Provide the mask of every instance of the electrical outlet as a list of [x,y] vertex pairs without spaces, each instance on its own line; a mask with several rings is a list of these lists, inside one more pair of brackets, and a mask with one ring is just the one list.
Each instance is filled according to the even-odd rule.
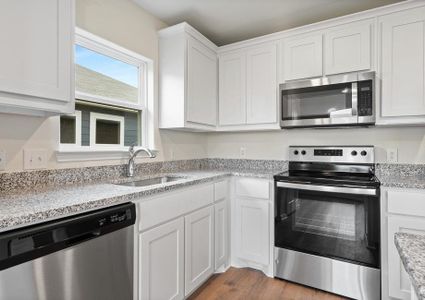
[[0,150],[0,171],[5,170],[6,168],[6,159],[7,161],[6,155],[6,151],[2,150]]
[[398,161],[398,149],[396,148],[390,148],[392,149],[387,149],[387,162],[390,163],[397,163]]
[[43,149],[25,149],[24,152],[24,169],[28,170],[37,169],[42,169],[47,168],[47,150]]
[[241,158],[245,158],[246,156],[246,147],[241,147],[240,150],[240,156]]

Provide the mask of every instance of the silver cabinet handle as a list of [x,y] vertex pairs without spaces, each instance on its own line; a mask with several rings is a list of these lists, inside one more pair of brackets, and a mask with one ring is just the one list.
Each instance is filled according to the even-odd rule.
[[278,182],[276,183],[277,187],[286,188],[315,191],[335,193],[357,194],[358,195],[376,195],[378,190],[374,189],[358,188],[345,187],[327,186],[321,185],[303,184],[283,182]]

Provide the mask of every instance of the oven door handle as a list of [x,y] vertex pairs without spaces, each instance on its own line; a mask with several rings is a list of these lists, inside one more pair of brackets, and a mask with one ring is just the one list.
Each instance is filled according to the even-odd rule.
[[276,185],[281,188],[286,188],[304,190],[317,191],[322,192],[337,193],[341,193],[361,195],[370,195],[374,196],[377,195],[377,189],[371,188],[373,189],[361,188],[342,187],[332,186],[321,185],[303,184],[283,182],[277,182]]

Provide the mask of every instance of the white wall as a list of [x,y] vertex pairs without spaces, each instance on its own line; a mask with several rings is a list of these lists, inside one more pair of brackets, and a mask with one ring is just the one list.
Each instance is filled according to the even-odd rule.
[[[77,26],[154,60],[157,71],[158,47],[157,30],[167,26],[166,24],[146,12],[130,0],[76,0],[76,20]],[[5,150],[7,154],[7,172],[23,170],[23,149],[47,149],[49,159],[48,168],[60,168],[120,163],[124,161],[105,161],[62,163],[57,163],[54,152],[59,142],[59,117],[45,119],[34,117],[0,114],[0,150]],[[206,136],[198,133],[187,133],[158,130],[156,114],[155,119],[155,146],[160,151],[157,160],[201,158],[206,157]],[[155,99],[155,112],[157,112],[157,99]],[[157,91],[157,77],[154,84]]]
[[227,133],[212,133],[208,135],[208,157],[213,158],[240,158],[240,147],[246,147],[246,158],[253,159],[288,159],[288,145],[376,145],[377,162],[386,162],[386,149],[391,148],[398,148],[398,159],[400,163],[425,163],[425,127],[409,127],[407,128],[367,128],[345,129],[295,129],[291,130],[267,132]]

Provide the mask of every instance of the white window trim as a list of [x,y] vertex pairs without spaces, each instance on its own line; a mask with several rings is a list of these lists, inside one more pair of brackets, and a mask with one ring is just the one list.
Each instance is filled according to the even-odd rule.
[[[154,107],[154,61],[151,59],[127,49],[109,41],[77,27],[76,30],[75,43],[87,48],[94,50],[131,64],[142,63],[143,67],[139,68],[139,72],[144,72],[139,74],[140,78],[146,78],[141,84],[145,85],[140,87],[140,91],[143,95],[138,98],[142,101],[138,104],[114,99],[109,99],[76,92],[76,98],[87,101],[119,106],[137,110],[141,110],[141,147],[147,147],[155,152],[154,133],[155,128],[154,123],[154,113],[152,110]],[[128,158],[128,147],[98,147],[76,146],[64,144],[60,144],[56,153],[57,162],[91,161],[112,159],[115,160]]]
[[[76,135],[74,144],[70,144],[66,143],[64,144],[60,143],[60,148],[63,149],[77,149],[81,147],[81,142],[82,122],[82,115],[81,111],[76,110],[73,114],[66,114],[66,116],[75,117],[75,133]],[[59,130],[59,134],[60,136],[60,131]],[[59,143],[60,141],[60,137],[59,138]]]
[[[122,149],[124,146],[124,137],[125,129],[124,131],[125,121],[124,117],[121,116],[106,114],[90,112],[90,146],[94,149]],[[104,144],[96,144],[96,132],[97,120],[104,120],[118,122],[120,125],[120,140],[119,144],[110,144],[112,145]]]

